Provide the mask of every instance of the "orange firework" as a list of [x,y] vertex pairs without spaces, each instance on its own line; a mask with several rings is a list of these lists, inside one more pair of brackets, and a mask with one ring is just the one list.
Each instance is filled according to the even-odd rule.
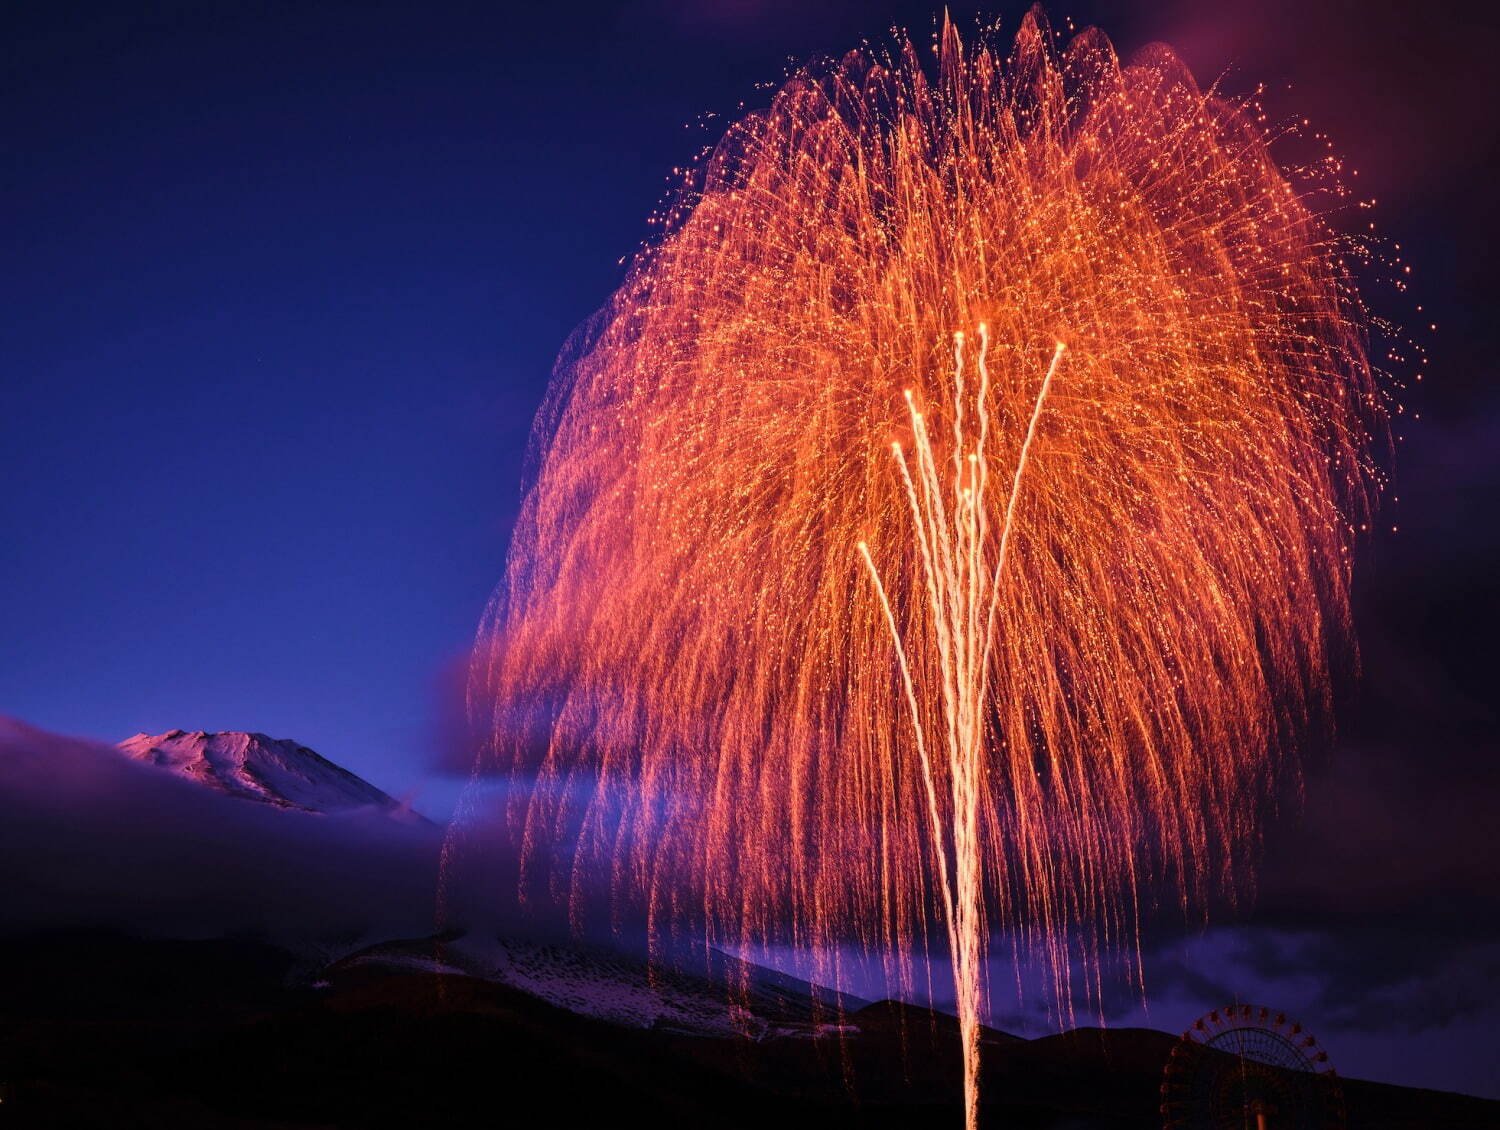
[[1369,432],[1381,413],[1363,338],[1361,309],[1330,233],[1275,165],[1253,112],[1199,88],[1173,53],[1157,46],[1126,67],[1096,30],[1059,49],[1035,12],[1006,58],[943,27],[932,80],[909,44],[891,58],[860,53],[798,74],[718,144],[667,231],[560,363],[508,569],[482,630],[474,686],[496,710],[481,768],[524,771],[535,783],[517,804],[525,856],[579,912],[601,876],[615,907],[641,907],[655,936],[678,930],[746,953],[773,942],[837,960],[851,946],[879,959],[900,991],[933,937],[947,939],[964,1037],[967,1122],[975,1124],[982,959],[994,929],[1048,954],[1061,1001],[1075,957],[1137,944],[1140,900],[1159,883],[1194,908],[1242,874],[1270,786],[1296,735],[1327,710],[1329,657],[1347,642],[1351,542],[1370,495]]

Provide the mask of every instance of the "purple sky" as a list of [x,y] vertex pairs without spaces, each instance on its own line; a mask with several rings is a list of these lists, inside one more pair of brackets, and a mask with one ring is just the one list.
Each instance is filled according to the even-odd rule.
[[[616,284],[671,173],[715,134],[691,122],[762,101],[789,57],[844,49],[899,22],[924,35],[934,9],[911,3],[647,0],[556,9],[486,4],[39,5],[6,13],[1,117],[8,143],[0,424],[0,709],[51,730],[110,740],[169,729],[250,729],[296,739],[439,816],[458,788],[443,766],[453,674],[500,568],[518,497],[523,443],[558,346]],[[1151,1021],[1174,1029],[1247,983],[1288,1009],[1392,1077],[1497,1093],[1495,1056],[1470,1036],[1500,985],[1500,881],[1490,828],[1500,793],[1494,706],[1500,405],[1494,181],[1496,126],[1489,78],[1496,24],[1418,4],[1251,3],[1171,3],[1055,6],[1053,18],[1099,23],[1125,52],[1155,37],[1172,41],[1204,81],[1222,73],[1230,90],[1267,82],[1272,115],[1308,115],[1347,155],[1386,235],[1415,266],[1410,297],[1372,290],[1375,309],[1416,329],[1432,320],[1430,378],[1403,395],[1395,507],[1360,559],[1358,623],[1367,666],[1361,690],[1347,694],[1338,749],[1311,766],[1306,811],[1273,829],[1259,904],[1243,931],[1188,944],[1164,938],[1154,960],[1175,1013]],[[1183,945],[1208,945],[1216,956],[1183,961]],[[997,8],[1009,28],[1022,9]]]

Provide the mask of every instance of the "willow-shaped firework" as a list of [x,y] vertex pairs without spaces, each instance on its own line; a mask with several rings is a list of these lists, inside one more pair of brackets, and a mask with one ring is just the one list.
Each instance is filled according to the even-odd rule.
[[914,956],[946,938],[953,954],[966,1043],[976,1056],[980,958],[995,930],[1048,953],[1062,1000],[1075,958],[1134,943],[1145,893],[1166,888],[1189,909],[1236,883],[1256,843],[1257,814],[1298,735],[1327,712],[1329,663],[1347,643],[1351,543],[1373,488],[1368,435],[1381,416],[1357,299],[1332,234],[1273,163],[1265,130],[1246,107],[1201,90],[1171,51],[1155,46],[1124,67],[1103,35],[1087,30],[1061,50],[1033,12],[1006,58],[943,27],[931,80],[909,43],[889,58],[862,52],[799,73],[717,145],[659,241],[637,258],[622,288],[566,352],[537,431],[536,466],[502,586],[482,627],[474,687],[495,712],[481,767],[523,771],[534,783],[516,803],[526,858],[581,915],[600,876],[619,907],[638,907],[655,937],[679,932],[744,951],[775,942],[837,961],[851,947],[879,957],[897,990],[910,991]]

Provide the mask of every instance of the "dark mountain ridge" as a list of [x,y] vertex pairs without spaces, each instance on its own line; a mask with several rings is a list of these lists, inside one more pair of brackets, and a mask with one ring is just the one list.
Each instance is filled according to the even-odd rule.
[[[839,1030],[730,1037],[618,1024],[573,1012],[509,985],[462,973],[396,969],[369,961],[336,961],[319,979],[298,978],[296,956],[254,939],[189,942],[149,941],[106,933],[74,932],[0,940],[0,1126],[218,1128],[453,1126],[484,1118],[546,1126],[775,1127],[779,1130],[958,1126],[958,1042],[951,1038],[951,1016],[883,1001],[852,1009]],[[1176,1038],[1147,1029],[1081,1029],[1029,1041],[994,1032],[985,1041],[982,1079],[985,1124],[1031,1130],[1160,1127],[1160,1075]],[[1500,1127],[1500,1102],[1345,1079],[1348,1126],[1386,1130]]]

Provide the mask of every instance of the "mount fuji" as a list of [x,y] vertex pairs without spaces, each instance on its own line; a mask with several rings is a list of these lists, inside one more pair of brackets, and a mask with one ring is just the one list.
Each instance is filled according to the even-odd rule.
[[221,794],[307,813],[328,814],[366,809],[380,810],[398,818],[426,821],[402,802],[295,741],[274,739],[257,732],[215,732],[172,730],[156,735],[140,733],[117,745],[128,758],[158,767]]

